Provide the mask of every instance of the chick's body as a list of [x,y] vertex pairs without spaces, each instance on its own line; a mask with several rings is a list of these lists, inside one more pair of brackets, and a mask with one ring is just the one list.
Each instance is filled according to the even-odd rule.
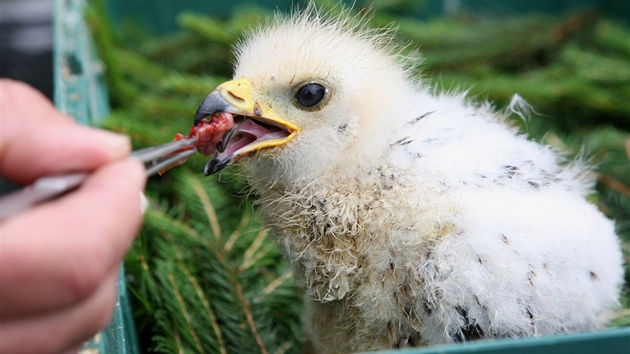
[[[540,335],[597,328],[604,322],[606,313],[616,306],[623,273],[619,245],[612,222],[584,199],[594,182],[590,172],[579,163],[563,164],[562,158],[551,149],[528,140],[506,124],[503,117],[486,104],[471,104],[460,94],[435,92],[424,83],[412,79],[407,65],[388,45],[391,36],[358,28],[352,20],[326,20],[313,10],[259,29],[239,45],[235,78],[248,77],[252,83],[252,99],[265,104],[300,127],[299,134],[282,148],[266,150],[244,161],[245,171],[260,199],[260,207],[279,245],[293,265],[298,283],[306,289],[305,328],[310,344],[317,353],[342,353],[490,338]],[[306,110],[295,104],[295,87],[306,82],[320,82],[328,91],[324,102],[315,109]]]

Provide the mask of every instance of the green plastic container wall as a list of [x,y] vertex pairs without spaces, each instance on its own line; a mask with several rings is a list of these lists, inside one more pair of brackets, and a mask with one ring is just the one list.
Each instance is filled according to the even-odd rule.
[[[95,53],[91,37],[82,15],[86,0],[54,0],[54,100],[57,107],[62,111],[73,117],[81,124],[96,126],[109,112],[108,92],[104,76],[105,69]],[[104,330],[83,346],[86,353],[112,354],[135,354],[139,353],[136,334],[128,299],[124,276],[124,271],[121,267],[118,283],[118,300],[115,305],[111,321]]]
[[[54,0],[55,76],[55,103],[63,111],[74,117],[82,124],[97,125],[109,113],[108,92],[104,77],[104,67],[95,52],[89,32],[82,15],[87,0]],[[595,353],[630,354],[630,328],[618,328],[603,331],[546,337],[474,343],[398,351],[394,353],[415,354],[433,354],[490,353],[494,354],[557,353],[578,354]],[[578,8],[597,8],[606,13],[612,13],[619,18],[630,21],[630,1],[601,0],[549,1],[515,0],[508,2],[500,2],[484,0],[420,1],[410,12],[413,16],[423,18],[453,14],[463,10],[477,12],[482,14],[496,12],[505,14],[538,11],[560,14]],[[226,2],[183,0],[179,1],[120,0],[106,2],[112,19],[119,22],[133,18],[138,24],[156,33],[166,33],[176,30],[175,16],[183,9],[192,9],[204,13],[216,15],[229,14],[235,6],[249,3],[283,10],[290,9],[293,1],[258,1]],[[102,332],[84,346],[85,352],[104,354],[135,354],[140,352],[124,280],[124,270],[120,276],[118,285],[119,297],[111,322]]]

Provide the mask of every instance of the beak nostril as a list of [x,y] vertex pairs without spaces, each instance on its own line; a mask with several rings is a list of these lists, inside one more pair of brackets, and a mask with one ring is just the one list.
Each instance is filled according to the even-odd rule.
[[235,94],[230,90],[228,90],[227,93],[231,99],[232,99],[240,103],[245,103],[245,99],[244,99],[239,96]]

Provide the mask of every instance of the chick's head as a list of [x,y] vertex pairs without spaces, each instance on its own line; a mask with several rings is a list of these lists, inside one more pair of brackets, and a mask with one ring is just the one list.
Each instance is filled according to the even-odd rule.
[[409,104],[408,93],[414,91],[407,64],[392,43],[391,32],[364,29],[357,21],[345,17],[330,19],[312,9],[286,18],[276,18],[275,21],[252,32],[236,46],[236,62],[234,79],[221,85],[207,97],[200,107],[197,118],[218,112],[233,113],[237,126],[223,138],[222,146],[207,165],[206,174],[214,173],[235,162],[244,161],[253,174],[269,179],[299,180],[329,173],[352,159],[360,158],[379,146],[379,139]]

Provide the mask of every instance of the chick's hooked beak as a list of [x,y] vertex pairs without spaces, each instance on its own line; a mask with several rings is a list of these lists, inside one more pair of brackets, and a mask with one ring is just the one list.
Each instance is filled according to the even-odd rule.
[[197,110],[194,120],[195,126],[204,118],[215,114],[224,113],[232,114],[235,126],[225,134],[217,146],[217,150],[207,164],[204,171],[206,176],[219,171],[237,161],[254,155],[261,150],[284,146],[296,135],[299,129],[296,125],[280,117],[268,104],[255,100],[252,96],[251,92],[253,84],[249,78],[242,78],[235,80],[229,81],[222,84],[206,97]]

